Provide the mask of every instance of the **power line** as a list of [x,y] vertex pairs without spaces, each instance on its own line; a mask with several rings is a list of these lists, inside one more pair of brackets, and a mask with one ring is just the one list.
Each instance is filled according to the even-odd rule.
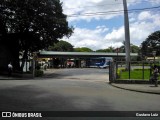
[[68,10],[72,9],[83,8],[93,7],[97,7],[106,6],[113,5],[124,4],[122,3],[117,3],[115,4],[105,4],[101,5],[103,4],[99,5],[87,6],[80,7],[74,8],[66,8],[63,10]]
[[[88,13],[80,14],[76,14],[66,15],[69,17],[74,17],[83,16],[87,16],[100,15],[113,14],[118,14],[124,12],[124,10],[119,10],[115,11],[108,11],[102,12]],[[129,13],[133,12],[137,12],[145,10],[145,11],[150,10],[156,9],[160,8],[160,6],[158,6],[154,7],[143,8],[137,9],[132,9],[128,10]]]
[[[80,7],[74,8],[66,8],[62,10],[69,10],[73,9],[82,8],[95,7],[99,7],[106,6],[110,6],[115,5],[113,6],[122,4],[124,3],[114,3],[112,4],[103,4],[99,5],[87,6]],[[154,0],[149,0],[151,1],[145,0],[141,1],[129,2],[127,3],[141,3],[148,2],[152,3],[156,1]]]

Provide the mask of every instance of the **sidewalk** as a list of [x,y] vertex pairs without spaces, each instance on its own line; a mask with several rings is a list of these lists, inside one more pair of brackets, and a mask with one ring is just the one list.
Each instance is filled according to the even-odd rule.
[[0,76],[0,80],[24,80],[26,78],[16,77],[12,77],[4,76]]
[[28,75],[18,76],[13,76],[9,77],[5,75],[0,75],[0,80],[22,80],[33,79],[33,77],[29,75],[28,77]]
[[138,92],[146,93],[155,94],[159,94],[160,96],[160,85],[157,87],[154,86],[154,84],[123,84],[111,83],[112,86],[122,89],[127,90]]

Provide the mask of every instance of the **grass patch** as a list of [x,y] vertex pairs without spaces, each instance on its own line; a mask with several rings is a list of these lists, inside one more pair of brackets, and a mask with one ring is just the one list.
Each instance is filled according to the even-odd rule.
[[[143,80],[143,73],[142,69],[133,69],[135,70],[131,70],[130,73],[130,79],[137,80]],[[122,80],[129,79],[129,71],[125,71],[125,69],[122,69],[121,67],[121,69],[117,71],[117,74],[119,78],[118,77],[119,80],[124,79]],[[144,80],[145,80],[149,81],[150,77],[150,69],[144,69]],[[160,79],[160,75],[158,79],[159,81]]]
[[[134,80],[139,79],[143,79],[143,74],[142,70],[132,70],[130,73],[130,79],[136,79]],[[129,71],[122,71],[120,75],[120,78],[118,79],[129,79]],[[145,80],[149,80],[150,76],[150,70],[146,69],[148,70],[144,70],[144,78]]]

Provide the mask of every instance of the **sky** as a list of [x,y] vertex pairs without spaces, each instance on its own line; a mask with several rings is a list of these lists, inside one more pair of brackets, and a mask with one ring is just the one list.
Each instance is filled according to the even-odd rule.
[[[67,15],[67,21],[69,22],[69,26],[73,26],[74,28],[74,32],[71,37],[67,38],[65,37],[62,39],[72,44],[75,48],[80,47],[87,47],[95,51],[96,50],[101,49],[105,49],[112,46],[112,47],[117,48],[123,45],[122,43],[125,39],[124,28],[124,17],[123,0],[69,0],[60,0],[63,4],[62,3],[63,9],[63,13]],[[152,33],[158,30],[160,30],[160,0],[127,0],[128,14],[129,18],[130,34],[130,43],[134,44],[135,45],[140,46],[143,41]]]

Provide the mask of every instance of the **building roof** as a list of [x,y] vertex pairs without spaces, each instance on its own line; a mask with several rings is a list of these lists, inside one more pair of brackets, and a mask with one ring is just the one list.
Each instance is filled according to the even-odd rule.
[[[38,53],[38,57],[47,57],[45,58],[54,57],[118,57],[116,56],[120,57],[124,57],[127,55],[124,53],[120,53],[116,54],[118,53],[113,53],[99,52],[64,52],[50,51],[42,51]],[[134,56],[135,56],[135,57],[139,55],[136,53],[132,53],[129,55]]]

